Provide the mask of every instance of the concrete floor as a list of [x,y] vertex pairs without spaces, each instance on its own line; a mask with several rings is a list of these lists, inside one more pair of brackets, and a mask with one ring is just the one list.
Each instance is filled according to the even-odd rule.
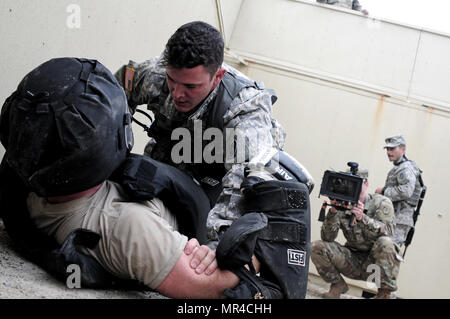
[[[20,257],[12,248],[11,242],[4,228],[3,224],[0,219],[0,299],[166,299],[161,294],[151,291],[115,290],[73,289],[67,288],[64,284],[57,280],[42,269],[34,264],[27,261]],[[328,285],[324,285],[319,278],[310,276],[311,278],[308,283],[307,299],[321,299],[320,295],[328,290]],[[342,297],[348,299],[357,297],[349,295],[343,295]]]

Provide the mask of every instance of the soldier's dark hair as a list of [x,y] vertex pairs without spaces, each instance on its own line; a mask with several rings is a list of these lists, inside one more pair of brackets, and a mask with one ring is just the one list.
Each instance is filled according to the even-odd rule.
[[224,42],[221,33],[215,28],[207,23],[200,21],[195,21],[183,25],[171,36],[166,45],[162,60],[164,65],[179,69],[184,68],[191,68],[202,65],[208,70],[212,77],[222,64],[224,55]]

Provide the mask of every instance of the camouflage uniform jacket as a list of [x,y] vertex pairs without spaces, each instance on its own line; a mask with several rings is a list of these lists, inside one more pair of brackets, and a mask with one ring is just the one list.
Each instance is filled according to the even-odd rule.
[[394,163],[394,167],[389,171],[383,191],[383,195],[384,195],[392,200],[395,210],[395,223],[410,226],[414,226],[413,221],[413,215],[415,207],[417,204],[420,196],[421,188],[418,177],[420,173],[420,170],[415,162],[409,160],[404,156]]
[[357,221],[353,227],[349,227],[349,223],[351,215],[350,211],[337,211],[336,213],[328,212],[321,228],[321,237],[323,241],[331,242],[335,240],[338,234],[339,229],[342,229],[344,235],[347,241],[345,245],[349,248],[364,252],[369,251],[377,239],[382,236],[392,237],[394,230],[394,211],[392,203],[387,197],[379,194],[368,194],[364,206],[364,213],[361,221]]
[[361,11],[362,8],[358,0],[316,0],[316,2],[323,3],[331,5],[335,5],[337,6],[355,10],[357,11]]
[[[270,93],[251,87],[243,89],[233,101],[223,116],[223,129],[233,129],[238,140],[240,135],[252,142],[245,145],[247,157],[245,162],[238,162],[224,163],[226,173],[222,180],[223,190],[214,206],[210,212],[207,220],[208,236],[211,241],[218,241],[218,232],[222,226],[228,226],[241,215],[239,204],[241,197],[240,186],[244,178],[244,170],[248,160],[255,156],[273,148],[280,150],[284,147],[286,133],[279,123],[272,116],[272,102]],[[213,102],[216,95],[217,87],[210,94],[193,112],[184,113],[176,111],[171,95],[167,94],[165,99],[161,99],[166,73],[159,56],[141,63],[130,61],[128,65],[135,70],[132,87],[132,91],[125,90],[128,99],[129,107],[134,108],[145,103],[154,114],[161,114],[170,120],[183,121],[187,127],[195,121],[201,120],[205,123],[208,108]],[[114,74],[120,83],[124,83],[125,65]],[[228,72],[245,77],[242,73],[224,63],[223,66]],[[183,162],[175,166],[185,170],[190,170]],[[165,156],[156,154],[151,153],[153,158],[160,160]],[[271,179],[271,176],[266,176],[266,179]],[[146,154],[149,153],[146,146]],[[210,246],[216,246],[216,242]],[[171,154],[165,154],[166,157]]]

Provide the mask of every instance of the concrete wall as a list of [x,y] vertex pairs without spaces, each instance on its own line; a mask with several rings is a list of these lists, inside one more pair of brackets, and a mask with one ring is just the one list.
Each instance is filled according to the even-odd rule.
[[[421,166],[428,191],[417,226],[415,238],[400,269],[398,296],[408,298],[450,298],[450,277],[446,269],[450,268],[450,260],[447,248],[450,242],[450,214],[442,199],[447,197],[450,174],[448,163],[450,158],[449,93],[443,86],[449,73],[449,62],[444,57],[450,55],[450,37],[385,21],[372,19],[355,12],[300,1],[260,0],[245,0],[229,44],[231,50],[247,61],[248,65],[239,67],[251,77],[264,81],[267,86],[277,90],[279,99],[274,108],[275,115],[288,132],[286,149],[308,168],[316,181],[316,187],[312,194],[312,240],[320,239],[320,224],[317,220],[323,198],[318,198],[322,173],[328,169],[345,170],[347,161],[355,161],[370,171],[370,192],[383,185],[391,165],[383,149],[385,137],[402,132],[407,140],[407,155]],[[366,288],[366,283],[351,281],[355,285]],[[317,273],[313,265],[311,272]]]
[[[279,99],[273,111],[288,133],[286,149],[308,168],[317,182],[312,195],[312,238],[318,240],[320,225],[317,219],[322,199],[317,198],[323,171],[327,169],[345,170],[347,161],[356,161],[371,171],[369,191],[383,185],[387,172],[391,167],[382,148],[384,137],[401,132],[407,137],[407,155],[416,161],[424,171],[424,178],[429,190],[423,206],[414,241],[400,270],[399,296],[410,298],[450,298],[450,277],[446,270],[450,268],[450,260],[447,248],[450,244],[450,213],[445,202],[450,176],[448,167],[450,138],[449,119],[450,94],[445,85],[449,69],[450,40],[447,36],[363,16],[359,13],[303,1],[277,0],[137,0],[127,2],[115,0],[75,1],[51,0],[2,0],[0,4],[0,73],[0,102],[13,92],[24,75],[39,64],[53,57],[74,56],[96,58],[114,71],[129,60],[141,61],[161,53],[168,38],[180,24],[193,20],[204,20],[223,29],[229,51],[247,61],[247,65],[238,64],[235,59],[227,59],[250,76],[277,90]],[[69,28],[66,21],[73,13],[66,11],[71,4],[77,4],[81,10],[81,28]],[[136,142],[135,152],[142,152],[147,137],[135,126]],[[218,4],[222,10],[220,19],[217,9]],[[351,282],[364,288],[365,283]],[[4,152],[0,146],[0,158]]]
[[[4,76],[0,77],[0,99],[1,103],[15,90],[19,82],[27,73],[40,64],[54,57],[71,56],[97,59],[113,72],[130,60],[143,61],[161,53],[170,35],[180,26],[189,21],[202,20],[219,27],[217,5],[221,5],[224,24],[224,33],[231,35],[242,0],[136,0],[130,1],[106,0],[3,0],[0,3],[0,55],[2,59],[0,71]],[[137,143],[135,151],[142,151],[145,144],[145,135],[137,125],[136,130]],[[69,26],[76,26],[73,4],[79,7],[80,24],[78,28]],[[0,144],[0,158],[5,151]]]

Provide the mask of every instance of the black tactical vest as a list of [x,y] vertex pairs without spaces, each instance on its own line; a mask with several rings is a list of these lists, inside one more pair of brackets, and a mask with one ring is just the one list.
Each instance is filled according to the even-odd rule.
[[[209,163],[205,162],[202,156],[200,164],[194,160],[194,138],[191,138],[192,145],[191,150],[191,161],[188,163],[173,163],[171,156],[172,149],[179,141],[175,140],[171,140],[171,135],[174,130],[181,127],[188,129],[192,137],[194,137],[194,124],[186,118],[191,114],[186,114],[182,117],[173,116],[169,118],[160,113],[156,113],[154,121],[148,133],[149,136],[155,138],[156,144],[152,150],[151,157],[158,160],[180,168],[186,171],[199,181],[213,204],[221,192],[222,188],[221,181],[226,172],[224,165],[225,158],[220,162],[215,162]],[[201,123],[201,136],[203,136],[205,130],[209,128],[218,128],[223,132],[224,128],[223,117],[233,101],[243,89],[251,87],[261,90],[266,90],[263,84],[255,82],[243,77],[226,72],[222,80],[219,85],[217,95],[210,103],[207,111]],[[165,80],[159,98],[159,105],[163,105],[170,94]],[[202,138],[202,154],[205,148],[211,141],[204,141]],[[275,92],[268,90],[272,95],[272,103],[275,103],[276,99]],[[224,139],[223,144],[224,148],[226,144]],[[224,158],[226,153],[224,149],[223,152]]]

